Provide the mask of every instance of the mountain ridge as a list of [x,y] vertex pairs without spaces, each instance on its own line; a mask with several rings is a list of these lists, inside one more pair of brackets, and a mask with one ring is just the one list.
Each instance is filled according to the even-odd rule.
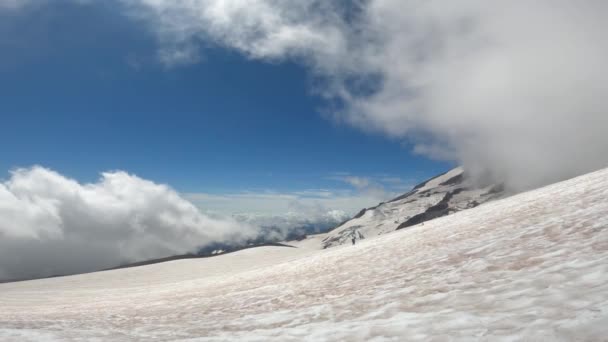
[[386,202],[381,202],[375,206],[363,209],[351,218],[343,222],[325,233],[318,235],[323,237],[321,243],[324,249],[344,244],[353,243],[357,240],[384,234],[393,231],[407,228],[440,217],[464,210],[472,208],[492,200],[504,197],[506,193],[502,184],[492,184],[481,186],[476,185],[467,175],[463,167],[456,167],[433,177],[415,186],[409,191]]

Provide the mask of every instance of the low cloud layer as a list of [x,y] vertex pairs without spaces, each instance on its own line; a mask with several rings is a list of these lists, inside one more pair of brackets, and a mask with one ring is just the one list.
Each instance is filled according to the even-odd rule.
[[386,175],[378,175],[370,177],[357,176],[344,172],[339,172],[324,177],[325,181],[329,180],[335,182],[335,187],[328,189],[315,189],[287,192],[280,192],[268,190],[264,191],[223,194],[194,193],[184,194],[184,197],[210,215],[228,215],[241,222],[258,227],[260,234],[268,239],[282,240],[304,234],[309,234],[323,232],[335,227],[364,208],[370,207],[404,193],[411,189],[412,185],[397,177]]
[[323,233],[335,227],[352,216],[341,210],[328,210],[322,207],[316,207],[304,208],[298,207],[291,211],[279,215],[275,215],[244,213],[232,215],[236,220],[260,227],[260,231],[265,240],[270,241],[283,241],[293,239],[298,239],[306,235]]
[[268,239],[281,240],[292,237],[296,234],[308,234],[322,232],[332,228],[352,216],[362,208],[374,205],[387,198],[379,197],[356,188],[352,190],[333,190],[323,189],[288,192],[267,191],[263,192],[247,192],[228,194],[191,193],[183,195],[202,210],[210,215],[217,215],[230,216],[236,220],[259,228],[260,235]]
[[161,57],[167,65],[197,61],[200,42],[212,42],[241,52],[250,58],[266,60],[295,59],[307,65],[323,86],[315,89],[320,95],[341,104],[334,113],[337,119],[411,143],[415,152],[435,158],[454,160],[461,163],[475,176],[505,182],[514,189],[523,189],[548,183],[608,165],[608,105],[604,98],[608,71],[605,62],[608,57],[608,3],[600,0],[542,0],[533,2],[466,0],[452,2],[403,0],[331,1],[317,0],[188,0],[122,0],[129,14],[157,32],[162,45]]
[[94,271],[122,264],[197,251],[208,246],[245,244],[249,241],[277,241],[323,231],[332,228],[362,208],[374,204],[385,198],[378,198],[358,188],[351,190],[310,190],[284,193],[270,192],[214,195],[210,194],[179,194],[168,186],[155,183],[121,171],[103,173],[97,183],[83,184],[43,167],[36,167],[13,170],[7,180],[0,182],[0,280],[23,279]]
[[24,278],[91,271],[114,266],[124,262],[130,262],[195,251],[199,248],[214,242],[238,242],[256,236],[258,229],[246,223],[227,218],[211,218],[167,186],[157,184],[123,172],[105,172],[97,183],[82,184],[42,167],[15,170],[8,180],[0,184],[0,279]]

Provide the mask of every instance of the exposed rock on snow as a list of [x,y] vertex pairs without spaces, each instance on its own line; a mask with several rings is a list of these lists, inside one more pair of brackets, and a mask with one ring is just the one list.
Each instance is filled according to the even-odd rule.
[[459,167],[431,179],[415,187],[411,191],[388,202],[382,203],[375,207],[362,210],[352,219],[345,222],[325,235],[322,241],[322,247],[327,248],[350,243],[350,237],[354,229],[365,237],[372,237],[419,224],[429,220],[474,207],[493,199],[501,197],[504,193],[502,186],[492,185],[481,187],[476,187],[467,179],[463,169]]

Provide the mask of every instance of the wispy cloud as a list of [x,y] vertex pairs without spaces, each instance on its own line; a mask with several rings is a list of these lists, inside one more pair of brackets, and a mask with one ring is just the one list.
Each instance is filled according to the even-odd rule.
[[245,192],[228,194],[186,193],[184,197],[207,211],[225,214],[242,214],[240,213],[271,215],[281,215],[301,212],[303,208],[321,208],[317,211],[325,212],[337,210],[350,214],[378,202],[376,197],[357,191],[338,189],[332,191],[328,190],[309,190],[289,192]]
[[402,179],[398,177],[385,175],[371,176],[358,176],[345,172],[338,173],[335,173],[326,178],[328,179],[347,184],[354,188],[359,193],[364,194],[368,197],[376,199],[379,202],[392,198],[401,193],[408,190],[413,186],[410,182],[406,182]]
[[18,9],[26,6],[30,4],[31,4],[32,0],[4,0],[0,1],[0,9]]

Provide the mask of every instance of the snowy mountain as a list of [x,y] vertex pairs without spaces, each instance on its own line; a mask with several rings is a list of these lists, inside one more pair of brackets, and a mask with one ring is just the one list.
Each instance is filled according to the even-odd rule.
[[327,248],[351,243],[353,239],[358,240],[383,234],[416,225],[432,219],[475,207],[490,200],[500,198],[504,193],[503,187],[496,185],[478,187],[468,180],[462,168],[458,167],[418,185],[409,192],[392,200],[372,208],[364,209],[353,218],[343,223],[325,235],[322,241],[323,248]]
[[605,341],[608,315],[608,168],[551,186],[487,203],[481,206],[363,241],[354,246],[346,245],[324,250],[304,239],[299,248],[259,247],[211,258],[180,260],[145,266],[65,277],[4,284],[0,284],[0,341],[51,341],[62,340],[139,341],[162,340],[230,341],[403,341],[481,340],[486,341]]

